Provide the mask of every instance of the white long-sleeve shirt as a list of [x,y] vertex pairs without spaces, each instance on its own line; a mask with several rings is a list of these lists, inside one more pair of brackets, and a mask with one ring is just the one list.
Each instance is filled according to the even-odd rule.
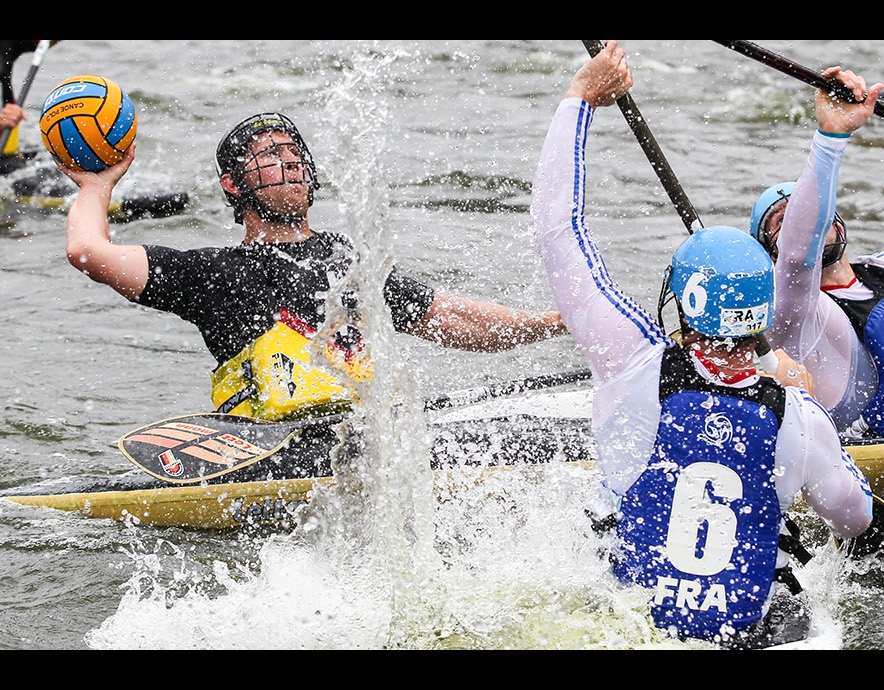
[[[840,163],[849,139],[826,135],[817,131],[804,169],[792,193],[778,240],[778,258],[775,271],[776,294],[776,320],[767,337],[771,345],[785,350],[807,367],[814,378],[816,397],[830,412],[842,431],[859,417],[878,385],[878,376],[868,351],[859,338],[844,311],[820,289],[823,250],[836,210],[836,196]],[[862,293],[862,284],[832,292],[836,296],[863,300],[873,295]]]
[[[594,397],[593,422],[600,464],[615,499],[620,498],[648,466],[660,422],[659,380],[663,351],[673,344],[648,313],[623,293],[610,275],[589,228],[585,211],[587,174],[586,153],[588,135],[595,111],[583,100],[566,98],[557,109],[545,141],[535,176],[531,211],[533,227],[547,266],[551,288],[564,321],[589,363],[597,386]],[[829,414],[804,391],[787,387],[785,414],[776,442],[776,490],[782,513],[789,509],[799,491],[835,534],[845,538],[861,534],[871,522],[872,500],[868,482],[844,450]],[[698,371],[709,380],[712,375],[697,363]],[[782,567],[787,560],[782,552],[777,566]]]

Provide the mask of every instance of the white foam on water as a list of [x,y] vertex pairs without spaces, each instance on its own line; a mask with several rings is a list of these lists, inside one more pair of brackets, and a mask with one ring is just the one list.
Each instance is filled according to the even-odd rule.
[[149,592],[144,592],[133,578],[116,614],[86,636],[89,647],[100,649],[376,649],[383,643],[389,624],[389,606],[377,590],[363,580],[358,568],[351,569],[330,562],[311,546],[298,546],[284,539],[270,539],[261,552],[261,573],[242,581],[232,578],[228,564],[215,561],[213,578],[226,589],[222,594],[209,596],[193,589],[185,596],[171,595],[170,588],[158,586],[153,580]]
[[[610,573],[604,551],[605,544],[581,514],[583,506],[593,504],[601,479],[593,467],[556,462],[546,466],[490,469],[459,468],[437,474],[432,491],[434,532],[432,548],[400,525],[390,531],[364,524],[359,513],[368,503],[358,494],[349,501],[332,492],[317,499],[314,520],[303,533],[281,535],[268,539],[259,552],[259,569],[243,572],[219,558],[197,586],[184,587],[196,566],[185,551],[171,555],[141,554],[133,557],[136,569],[117,612],[86,638],[92,648],[325,649],[715,649],[708,643],[671,641],[648,620],[646,591],[622,587]],[[837,649],[841,646],[840,608],[845,560],[829,544],[818,548],[811,564],[795,569],[813,604],[813,628],[809,640],[782,648]]]
[[[242,572],[223,560],[214,561],[211,573],[196,574],[197,567],[185,551],[132,555],[136,567],[117,612],[86,637],[88,646],[98,649],[595,649],[685,646],[668,640],[648,621],[645,593],[621,588],[609,574],[600,541],[575,514],[598,486],[591,470],[557,464],[544,468],[453,472],[440,476],[435,484],[437,534],[432,559],[415,543],[403,569],[400,555],[384,541],[365,540],[366,532],[358,525],[350,536],[340,529],[345,516],[334,516],[335,525],[315,525],[319,538],[286,535],[270,538],[259,551],[259,572]],[[331,513],[343,504],[328,496]],[[389,550],[386,554],[376,550],[377,543]]]

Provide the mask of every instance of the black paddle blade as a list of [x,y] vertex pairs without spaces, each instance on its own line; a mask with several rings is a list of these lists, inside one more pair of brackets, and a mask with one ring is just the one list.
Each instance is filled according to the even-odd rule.
[[214,479],[256,464],[296,444],[302,435],[315,437],[318,430],[334,437],[334,427],[344,419],[342,415],[285,423],[271,423],[240,416],[214,413],[178,417],[155,423],[127,434],[119,442],[119,448],[131,462],[150,475],[173,484],[192,484]]
[[126,221],[149,217],[154,218],[160,218],[175,215],[184,211],[189,203],[189,195],[184,192],[171,193],[127,198],[122,200],[118,214],[124,217]]

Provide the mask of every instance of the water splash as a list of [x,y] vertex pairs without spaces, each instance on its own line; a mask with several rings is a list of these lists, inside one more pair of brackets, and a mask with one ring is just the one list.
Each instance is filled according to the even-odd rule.
[[[336,190],[356,256],[345,283],[334,287],[328,299],[327,329],[337,322],[341,292],[356,286],[364,321],[360,325],[374,360],[374,380],[356,386],[363,410],[351,423],[334,466],[336,481],[334,487],[316,490],[294,534],[269,540],[261,551],[258,571],[240,582],[227,578],[225,566],[218,564],[210,577],[225,590],[210,597],[197,587],[175,596],[156,566],[163,561],[183,572],[184,567],[151,554],[132,555],[136,570],[117,615],[88,637],[90,646],[110,645],[165,646],[163,630],[192,647],[225,647],[233,643],[224,631],[232,629],[240,647],[243,643],[242,628],[248,629],[245,645],[297,648],[374,648],[407,645],[414,626],[422,627],[421,583],[440,560],[433,548],[432,473],[421,427],[408,420],[422,419],[402,363],[395,355],[394,335],[381,289],[393,263],[384,230],[388,201],[383,165],[389,116],[383,93],[400,54],[379,55],[368,51],[355,53],[351,63],[325,92],[325,123],[340,138],[322,171]],[[325,343],[328,333],[320,332],[314,340]]]

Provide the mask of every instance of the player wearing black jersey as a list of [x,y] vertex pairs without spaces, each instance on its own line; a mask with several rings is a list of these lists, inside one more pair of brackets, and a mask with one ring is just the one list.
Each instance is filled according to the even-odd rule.
[[[267,419],[282,419],[349,403],[353,394],[348,382],[371,376],[371,365],[359,326],[358,298],[345,282],[352,259],[352,247],[346,237],[313,231],[307,217],[318,183],[314,160],[293,122],[278,113],[261,113],[238,124],[221,140],[215,156],[221,186],[246,234],[242,246],[181,251],[165,247],[113,244],[106,215],[113,189],[135,160],[135,145],[127,152],[123,161],[98,174],[61,169],[81,188],[67,218],[67,252],[70,263],[96,281],[108,285],[133,302],[177,314],[196,325],[219,365],[213,373],[213,402],[218,410]],[[558,312],[526,311],[444,295],[393,270],[383,290],[396,329],[450,347],[474,351],[501,351],[566,333]],[[316,337],[332,307],[348,316],[318,343]],[[331,306],[327,301],[331,294],[340,302]]]

